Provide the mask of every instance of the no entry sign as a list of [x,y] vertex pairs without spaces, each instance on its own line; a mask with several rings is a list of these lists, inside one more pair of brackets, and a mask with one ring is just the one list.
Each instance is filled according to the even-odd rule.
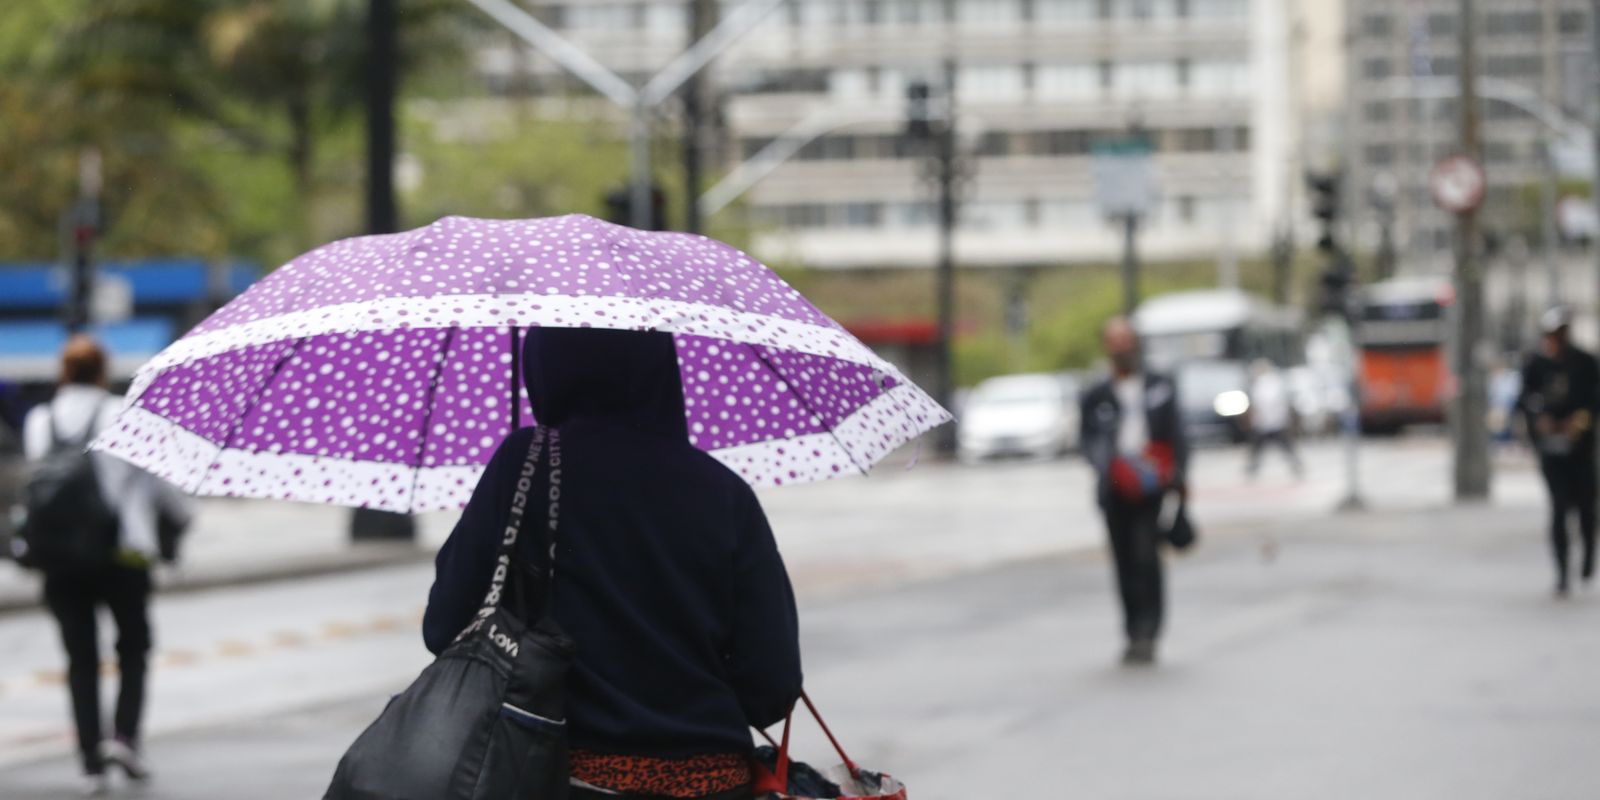
[[1434,200],[1442,208],[1454,214],[1465,214],[1476,210],[1483,202],[1486,190],[1486,180],[1482,167],[1469,157],[1456,155],[1439,160],[1430,174],[1429,183]]

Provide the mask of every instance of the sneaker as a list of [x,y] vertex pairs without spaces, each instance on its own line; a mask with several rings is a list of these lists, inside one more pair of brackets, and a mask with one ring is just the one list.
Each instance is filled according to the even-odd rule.
[[1128,666],[1147,666],[1155,663],[1155,642],[1151,640],[1135,640],[1129,644],[1123,654],[1122,663]]
[[107,775],[103,773],[84,775],[80,797],[105,797],[110,795],[110,783]]
[[149,770],[135,747],[123,739],[117,738],[102,742],[101,755],[106,764],[120,768],[132,781],[145,781],[151,776]]

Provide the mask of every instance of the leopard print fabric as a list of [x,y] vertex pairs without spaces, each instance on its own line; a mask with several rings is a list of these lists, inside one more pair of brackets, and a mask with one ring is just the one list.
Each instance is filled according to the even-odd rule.
[[736,754],[711,754],[680,758],[665,758],[597,753],[575,749],[571,754],[571,772],[573,777],[587,784],[618,792],[681,798],[695,798],[734,790],[749,785],[753,779],[748,756]]

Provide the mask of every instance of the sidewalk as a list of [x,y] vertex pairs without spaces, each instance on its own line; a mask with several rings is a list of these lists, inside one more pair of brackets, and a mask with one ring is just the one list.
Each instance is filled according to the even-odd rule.
[[[1098,550],[1048,556],[846,597],[803,599],[801,612],[808,688],[854,758],[903,777],[918,800],[1020,797],[1080,798],[1084,800],[1314,800],[1448,798],[1452,800],[1565,800],[1592,796],[1591,750],[1600,737],[1600,695],[1594,691],[1594,664],[1600,663],[1600,592],[1553,601],[1540,508],[1486,505],[1327,515],[1281,530],[1219,527],[1198,553],[1172,560],[1170,629],[1156,670],[1125,670],[1114,665],[1119,644],[1108,568]],[[159,780],[139,795],[147,800],[272,800],[319,795],[340,753],[405,677],[380,677],[372,665],[396,657],[383,647],[368,656],[308,646],[300,657],[347,665],[358,693],[156,734],[149,743]],[[0,795],[35,800],[60,797],[72,764],[65,757],[0,771]],[[813,729],[799,731],[795,748],[807,758],[826,762],[827,746]],[[410,631],[399,654],[418,659]],[[303,582],[306,592],[335,578]]]
[[[180,592],[365,569],[426,561],[448,535],[458,513],[440,512],[418,516],[418,542],[350,544],[348,533],[350,509],[301,503],[213,498],[195,500],[196,521],[183,543],[183,557],[178,568],[158,567],[157,578],[162,592]],[[10,560],[0,560],[0,613],[37,607],[41,599],[39,574],[22,569]]]

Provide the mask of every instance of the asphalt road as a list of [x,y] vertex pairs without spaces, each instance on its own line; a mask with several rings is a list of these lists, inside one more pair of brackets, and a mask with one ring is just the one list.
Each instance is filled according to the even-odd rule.
[[[1455,510],[1442,506],[1444,453],[1436,442],[1388,443],[1368,461],[1374,513],[1350,518],[1326,512],[1341,491],[1336,450],[1315,453],[1310,480],[1241,480],[1238,453],[1208,453],[1201,489],[1206,548],[1173,564],[1171,629],[1159,668],[1134,672],[1116,667],[1117,623],[1098,533],[1073,465],[1006,465],[990,469],[933,468],[764,497],[799,583],[809,688],[858,760],[902,776],[916,798],[1584,798],[1598,796],[1587,768],[1600,741],[1600,695],[1593,680],[1600,653],[1600,595],[1553,601],[1533,477],[1514,465],[1503,471],[1496,504]],[[318,797],[341,750],[426,661],[414,624],[430,576],[425,568],[404,568],[163,598],[149,745],[159,778],[138,795],[152,799]],[[64,694],[52,631],[38,614],[0,620],[0,798],[71,797]],[[804,755],[826,761],[818,736],[798,740]]]

